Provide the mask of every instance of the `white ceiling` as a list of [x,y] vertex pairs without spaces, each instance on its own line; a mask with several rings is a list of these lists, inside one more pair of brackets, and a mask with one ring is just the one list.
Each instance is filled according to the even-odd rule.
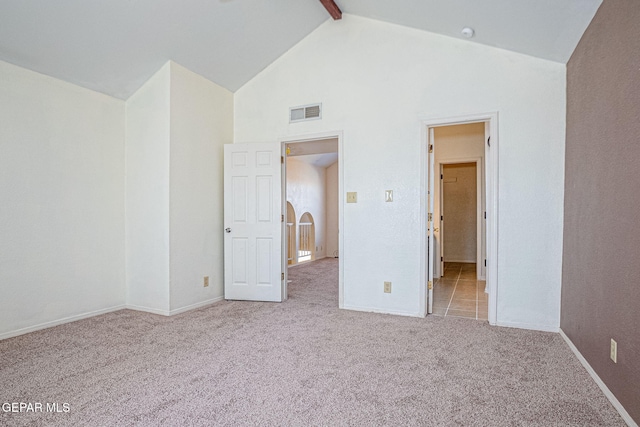
[[338,161],[338,153],[325,153],[323,154],[314,154],[297,156],[293,157],[297,160],[322,168],[326,168]]
[[325,168],[335,163],[338,159],[338,138],[330,138],[311,141],[292,143],[287,143],[288,152],[287,156],[316,166]]
[[[329,18],[319,0],[33,0],[0,0],[0,59],[32,70],[123,99],[127,98],[167,61],[172,60],[232,91],[236,90]],[[381,20],[459,38],[463,26],[472,26],[477,34],[471,41],[511,50],[563,63],[567,61],[602,0],[335,0],[343,12]]]

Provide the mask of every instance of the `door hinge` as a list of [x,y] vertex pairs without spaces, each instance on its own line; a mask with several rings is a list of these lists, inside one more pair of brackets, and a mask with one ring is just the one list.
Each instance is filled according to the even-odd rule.
[[485,268],[487,265],[487,261],[485,258],[484,263]]
[[281,164],[284,164],[284,156],[281,156]]
[[490,148],[490,135],[487,140],[487,144]]
[[281,273],[281,280],[284,280],[284,273]]
[[487,216],[486,211],[484,213],[484,218],[486,221]]
[[432,213],[428,213],[428,221],[431,222],[432,222],[433,219],[431,218],[433,218]]
[[284,215],[281,215],[281,222],[284,222]]
[[429,147],[429,153],[433,153],[433,144],[430,144]]
[[431,290],[433,289],[433,283],[432,281],[428,281],[428,289]]
[[443,174],[440,175],[441,181],[443,178]]
[[443,215],[441,215],[441,221],[443,221]]
[[443,262],[443,257],[441,257],[441,262]]

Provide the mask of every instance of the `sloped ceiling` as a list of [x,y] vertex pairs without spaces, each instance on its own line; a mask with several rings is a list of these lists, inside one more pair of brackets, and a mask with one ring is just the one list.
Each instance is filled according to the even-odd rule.
[[[0,0],[0,59],[10,63],[123,99],[127,98],[167,61],[172,60],[232,91],[236,90],[329,18],[319,0]],[[336,0],[344,12],[461,38],[460,30],[465,26],[473,27],[477,35],[469,41],[481,43],[563,63],[567,61],[602,0]]]

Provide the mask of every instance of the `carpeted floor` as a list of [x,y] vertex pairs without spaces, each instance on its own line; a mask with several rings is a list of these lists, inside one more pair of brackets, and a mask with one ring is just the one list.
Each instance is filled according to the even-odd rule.
[[[0,412],[0,425],[126,426],[130,425],[373,426],[620,426],[626,425],[585,371],[558,334],[492,327],[481,321],[430,316],[423,319],[339,310],[337,291],[337,260],[325,259],[290,269],[290,299],[284,303],[224,302],[169,318],[150,314],[124,310],[0,341],[0,402],[60,403],[60,413],[15,413]],[[62,403],[68,403],[69,411],[64,413]]]

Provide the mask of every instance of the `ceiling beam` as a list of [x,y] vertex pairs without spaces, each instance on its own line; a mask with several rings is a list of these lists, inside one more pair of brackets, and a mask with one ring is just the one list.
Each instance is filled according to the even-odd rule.
[[320,0],[320,1],[334,20],[338,20],[342,18],[342,12],[333,0]]

